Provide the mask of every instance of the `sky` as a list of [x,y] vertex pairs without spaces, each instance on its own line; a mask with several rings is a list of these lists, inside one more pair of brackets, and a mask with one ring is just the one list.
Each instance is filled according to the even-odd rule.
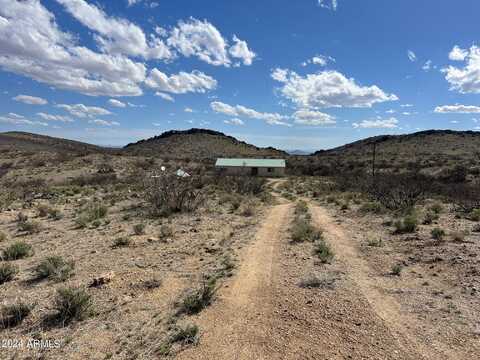
[[330,148],[363,138],[381,134],[399,134],[431,129],[480,130],[480,46],[478,42],[478,17],[480,2],[473,0],[440,1],[436,0],[251,0],[235,1],[213,0],[0,0],[0,131],[27,131],[111,146],[120,146],[173,129],[208,128],[223,132],[259,146],[272,146],[282,149],[318,150]]

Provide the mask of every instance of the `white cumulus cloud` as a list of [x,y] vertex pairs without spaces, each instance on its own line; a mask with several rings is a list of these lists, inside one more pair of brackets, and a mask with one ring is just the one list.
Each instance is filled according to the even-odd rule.
[[328,125],[333,125],[337,123],[334,116],[322,112],[310,110],[300,110],[293,113],[294,123],[301,125],[317,126]]
[[459,46],[455,45],[454,47],[449,54],[449,59],[453,61],[464,61],[467,56],[468,56],[469,52],[468,50],[460,48]]
[[213,78],[199,71],[194,71],[190,73],[182,72],[169,76],[155,68],[150,73],[146,81],[146,85],[161,92],[177,94],[183,94],[191,92],[196,93],[204,93],[217,87],[217,81]]
[[210,104],[212,110],[216,112],[234,117],[245,117],[249,118],[262,120],[271,125],[280,125],[289,126],[289,124],[283,121],[286,117],[277,113],[265,113],[259,112],[253,109],[240,105],[232,106],[223,102],[215,101]]
[[243,126],[245,123],[241,119],[235,118],[230,119],[224,120],[225,125],[226,124],[239,126]]
[[234,45],[230,47],[229,52],[232,57],[242,60],[243,64],[248,66],[252,64],[253,60],[256,56],[255,52],[251,51],[248,46],[247,42],[239,39],[234,35],[233,37]]
[[62,109],[64,109],[72,115],[81,118],[92,118],[97,116],[108,115],[113,114],[106,109],[99,107],[91,106],[87,106],[83,104],[67,105],[69,104],[59,104],[55,106]]
[[157,96],[167,101],[174,102],[175,100],[171,95],[161,92],[157,91],[156,93],[155,91],[155,96]]
[[108,104],[115,107],[124,108],[127,106],[126,104],[116,99],[109,99],[108,102]]
[[399,100],[397,96],[393,94],[387,94],[376,85],[370,86],[362,86],[357,84],[353,78],[348,78],[336,71],[325,71],[313,74],[309,74],[303,77],[292,71],[281,69],[275,69],[272,74],[272,78],[284,84],[280,89],[281,95],[293,102],[301,109],[310,109],[336,107],[352,107],[356,108],[371,107],[376,103]]
[[13,72],[53,86],[62,89],[70,90],[93,96],[105,95],[110,96],[137,96],[142,94],[142,89],[137,85],[144,80],[146,71],[144,64],[135,62],[124,56],[97,53],[85,47],[76,45],[76,39],[71,34],[61,31],[55,21],[55,16],[39,2],[34,0],[22,1],[0,0],[0,66],[3,70]]
[[384,128],[388,129],[397,128],[399,123],[397,119],[393,117],[392,118],[386,119],[382,119],[364,120],[359,123],[354,123],[351,125],[355,128]]
[[[464,67],[449,66],[441,70],[445,75],[445,79],[450,83],[450,90],[457,91],[461,93],[480,93],[480,48],[474,45],[467,52],[460,55],[455,55],[454,58],[459,61],[465,61],[466,63]],[[459,53],[454,48],[450,54],[450,58],[452,58],[452,53]]]
[[109,121],[101,119],[93,119],[88,121],[91,125],[92,124],[103,126],[118,126],[121,124],[115,121]]
[[27,104],[34,105],[44,105],[48,104],[48,101],[42,98],[33,96],[25,95],[18,95],[14,97],[13,100]]
[[436,113],[461,113],[465,114],[472,113],[480,113],[480,107],[478,106],[456,104],[454,105],[449,105],[437,106],[434,111]]
[[40,112],[36,114],[43,119],[49,121],[69,122],[73,122],[74,120],[68,116],[56,115],[49,114],[47,113]]
[[171,59],[173,56],[167,45],[159,38],[152,34],[149,40],[141,28],[126,19],[111,17],[98,7],[83,0],[56,0],[66,8],[69,13],[85,26],[97,33],[95,39],[98,45],[104,52],[112,54],[123,54],[133,56],[139,56],[148,59]]

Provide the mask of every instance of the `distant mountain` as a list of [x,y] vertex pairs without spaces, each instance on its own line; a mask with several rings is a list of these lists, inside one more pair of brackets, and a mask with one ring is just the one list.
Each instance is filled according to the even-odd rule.
[[289,155],[300,156],[306,156],[312,154],[312,151],[296,150],[286,150],[286,151]]
[[166,132],[158,136],[127,145],[124,149],[129,153],[160,156],[168,158],[213,159],[219,157],[286,157],[288,153],[271,147],[265,148],[260,148],[219,132],[211,130],[193,128],[193,129],[182,131],[175,130]]
[[0,148],[8,148],[26,151],[64,151],[76,153],[86,153],[101,152],[107,150],[101,147],[81,142],[42,135],[24,132],[7,132],[3,133],[0,133]]

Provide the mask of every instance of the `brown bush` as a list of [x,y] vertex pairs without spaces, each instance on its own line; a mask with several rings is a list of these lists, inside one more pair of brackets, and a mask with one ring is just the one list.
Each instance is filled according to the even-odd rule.
[[144,188],[144,192],[145,198],[150,205],[152,214],[158,216],[164,216],[178,212],[190,212],[197,209],[203,200],[202,192],[198,182],[198,178],[193,176],[183,178],[170,174],[152,177],[145,181]]

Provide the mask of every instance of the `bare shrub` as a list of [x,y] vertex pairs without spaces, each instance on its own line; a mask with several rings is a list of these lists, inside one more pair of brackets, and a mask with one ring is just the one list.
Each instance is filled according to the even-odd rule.
[[203,200],[202,192],[197,178],[193,177],[179,177],[175,175],[162,175],[158,177],[153,177],[144,182],[144,195],[150,206],[152,214],[156,216],[167,216],[172,213],[183,212],[190,212],[196,210]]
[[391,174],[378,177],[375,182],[367,191],[384,207],[390,210],[404,210],[412,208],[424,197],[428,186],[428,182],[426,178],[418,174],[405,174],[395,175]]
[[223,176],[217,178],[217,183],[222,189],[228,193],[235,193],[243,195],[259,195],[264,191],[264,187],[266,183],[265,179],[253,177],[243,176]]
[[65,261],[62,257],[58,256],[52,256],[46,258],[39,263],[35,268],[36,278],[40,280],[43,279],[48,279],[56,281],[65,281],[73,275],[74,265],[73,261]]

